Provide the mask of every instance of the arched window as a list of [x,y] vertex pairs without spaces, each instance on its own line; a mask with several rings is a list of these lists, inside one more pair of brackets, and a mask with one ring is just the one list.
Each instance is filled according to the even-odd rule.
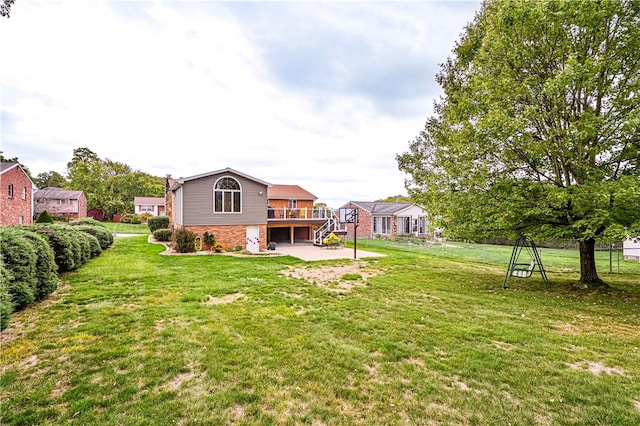
[[231,177],[224,177],[219,179],[214,186],[214,213],[241,213],[241,196],[242,192],[241,187],[238,181]]

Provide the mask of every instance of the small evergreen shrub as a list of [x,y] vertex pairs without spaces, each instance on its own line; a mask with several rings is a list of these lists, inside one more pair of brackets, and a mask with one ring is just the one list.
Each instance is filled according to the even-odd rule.
[[3,257],[0,255],[0,331],[4,330],[8,325],[10,317],[13,311],[13,307],[9,290],[9,282],[13,280],[13,277],[4,265]]
[[101,222],[89,217],[84,217],[86,218],[81,218],[73,220],[74,221],[69,222],[69,225],[75,226],[80,225],[88,225],[107,229],[106,225]]
[[239,252],[243,250],[242,246],[240,245],[236,245],[238,246],[235,246],[234,250],[235,252]]
[[135,214],[126,214],[124,215],[123,215],[120,221],[122,223],[136,224],[140,224],[141,222],[139,217]]
[[188,253],[196,251],[195,246],[195,240],[196,234],[189,230],[185,228],[181,228],[175,231],[173,236],[174,248],[178,253]]
[[171,241],[173,234],[173,232],[169,229],[158,229],[153,232],[153,234],[154,238],[158,241],[165,242]]
[[169,226],[169,217],[165,216],[154,216],[156,217],[152,217],[147,220],[147,224],[149,228],[151,233],[154,233],[156,230],[161,229],[167,229]]
[[[96,237],[99,243],[101,250],[104,250],[111,246],[113,242],[113,236],[111,232],[104,226],[98,226],[78,224],[74,226],[74,229],[87,233]],[[69,224],[72,225],[72,223]]]
[[35,223],[49,223],[53,224],[54,222],[54,218],[49,214],[47,210],[45,210],[39,214],[36,219]]
[[36,267],[37,261],[37,257],[32,245],[26,240],[16,228],[12,227],[4,227],[0,229],[0,252],[3,258],[4,264],[13,279],[8,282],[8,291],[10,295],[12,304],[15,310],[19,310],[23,309],[35,300],[37,285]]
[[145,212],[137,215],[139,220],[142,222],[140,223],[147,223],[150,218],[155,217],[149,212]]
[[51,293],[56,290],[58,281],[57,266],[55,262],[55,255],[46,238],[32,231],[25,229],[21,231],[22,235],[32,246],[36,255],[36,273],[37,283],[35,291],[35,300],[42,300]]

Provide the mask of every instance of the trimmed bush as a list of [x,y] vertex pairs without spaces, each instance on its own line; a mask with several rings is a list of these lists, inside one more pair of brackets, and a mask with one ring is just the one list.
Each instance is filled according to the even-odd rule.
[[8,325],[10,317],[13,311],[13,305],[11,301],[11,296],[9,292],[9,282],[13,280],[13,277],[5,267],[3,257],[0,255],[0,331],[4,330]]
[[47,210],[45,210],[39,214],[36,219],[35,223],[54,223],[54,218],[49,214]]
[[8,282],[8,291],[10,295],[12,304],[15,310],[19,310],[23,309],[35,300],[37,285],[36,269],[37,257],[32,245],[26,240],[16,228],[12,227],[0,228],[0,250],[6,267],[13,279]]
[[149,228],[151,233],[154,233],[156,230],[161,229],[167,229],[169,226],[169,217],[165,216],[154,216],[156,217],[152,217],[147,220],[147,224]]
[[120,221],[121,223],[140,224],[141,222],[139,217],[135,214],[127,214],[123,215]]
[[[113,236],[111,232],[104,226],[96,226],[85,224],[76,224],[74,227],[76,230],[87,233],[96,237],[99,243],[101,250],[107,249],[113,242]],[[72,222],[70,225],[74,225]]]
[[73,220],[74,221],[69,222],[69,225],[75,226],[80,225],[88,225],[107,229],[106,225],[101,222],[89,217],[84,217],[86,218],[81,218]]
[[46,238],[30,230],[25,229],[20,231],[22,235],[32,246],[36,255],[36,274],[37,282],[35,294],[35,300],[42,300],[51,293],[56,290],[58,281],[57,266],[55,262],[55,255]]
[[167,242],[172,240],[173,232],[169,229],[158,229],[153,232],[153,234],[154,238],[158,241],[165,242]]
[[188,253],[196,251],[195,246],[195,240],[196,234],[189,230],[184,228],[181,228],[175,231],[173,236],[174,248],[178,253]]

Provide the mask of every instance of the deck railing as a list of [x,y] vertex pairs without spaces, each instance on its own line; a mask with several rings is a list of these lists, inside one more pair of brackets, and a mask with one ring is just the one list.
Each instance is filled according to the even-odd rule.
[[318,208],[320,209],[312,208],[267,208],[267,216],[269,220],[296,220],[319,219],[327,219],[332,217],[332,210],[328,208]]

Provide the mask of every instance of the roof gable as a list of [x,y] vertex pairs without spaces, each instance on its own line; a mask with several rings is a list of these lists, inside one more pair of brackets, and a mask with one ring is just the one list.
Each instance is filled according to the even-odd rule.
[[228,167],[227,168],[196,175],[184,178],[175,179],[175,182],[170,189],[174,190],[181,186],[186,182],[207,177],[214,176],[219,174],[232,173],[247,179],[267,186],[271,186],[271,184],[267,182],[245,174]]
[[160,205],[164,206],[166,203],[166,199],[162,197],[134,197],[134,205]]
[[303,200],[310,200],[314,201],[317,200],[317,197],[309,192],[298,185],[285,185],[277,184],[269,187],[267,191],[268,197],[270,199]]
[[397,203],[375,202],[371,202],[351,201],[350,203],[357,206],[373,215],[395,215],[414,206],[414,204],[410,203]]
[[34,196],[35,199],[79,199],[83,195],[83,191],[65,190],[61,188],[53,187],[48,187],[35,191]]

